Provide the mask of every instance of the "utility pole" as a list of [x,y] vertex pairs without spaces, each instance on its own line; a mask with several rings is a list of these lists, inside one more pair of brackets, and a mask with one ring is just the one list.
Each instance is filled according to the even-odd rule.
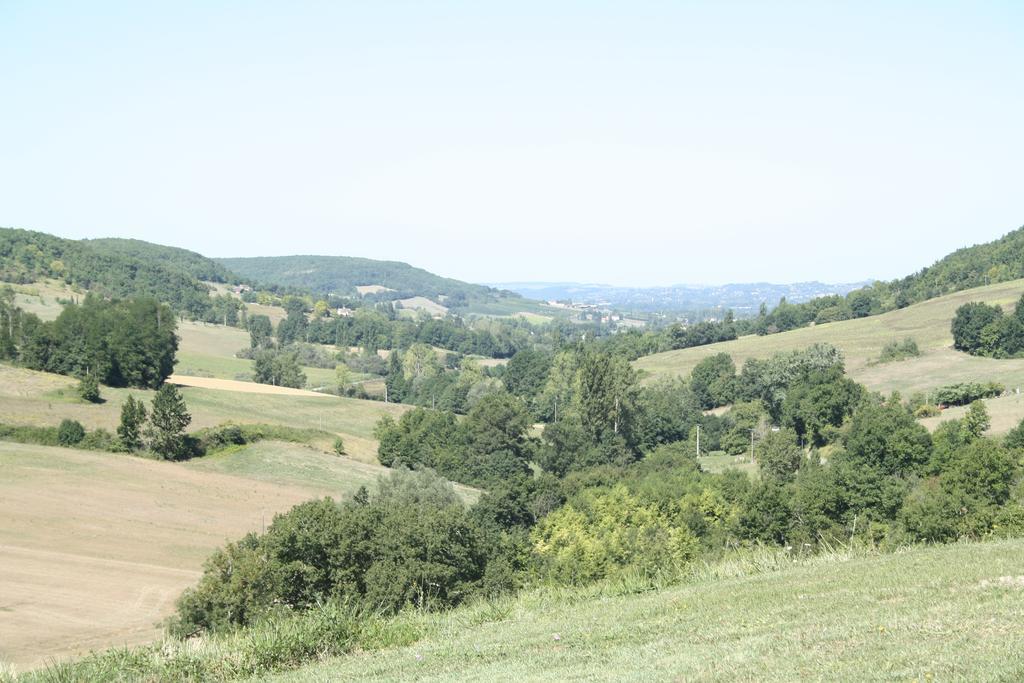
[[755,430],[751,428],[750,433],[751,431],[751,462],[754,462],[754,434]]
[[700,427],[699,422],[696,427],[696,456],[699,457],[700,455]]

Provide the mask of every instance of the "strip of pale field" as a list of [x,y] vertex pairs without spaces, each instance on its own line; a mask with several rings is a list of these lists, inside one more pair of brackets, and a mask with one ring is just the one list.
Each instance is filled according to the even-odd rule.
[[172,384],[184,387],[192,387],[242,393],[287,396],[300,396],[326,398],[335,398],[331,395],[307,390],[241,381],[172,374],[167,381]]
[[1023,540],[918,548],[889,555],[822,557],[766,563],[764,574],[741,562],[688,585],[637,594],[624,589],[538,590],[506,601],[472,606],[411,621],[423,638],[409,646],[350,655],[273,678],[291,683],[319,681],[712,681],[1024,681],[1024,631],[1020,627],[1024,606]]
[[204,560],[215,548],[268,524],[274,515],[310,498],[325,495],[344,496],[387,470],[292,444],[266,443],[214,458],[184,464],[155,461],[131,456],[0,442],[0,628],[0,658],[22,667],[39,664],[48,657],[77,653],[92,648],[147,641],[159,635],[157,622],[170,615],[179,592],[197,580]]

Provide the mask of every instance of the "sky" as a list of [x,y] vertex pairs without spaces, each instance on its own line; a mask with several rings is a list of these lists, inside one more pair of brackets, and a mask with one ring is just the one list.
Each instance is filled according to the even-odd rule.
[[476,282],[575,281],[644,286],[684,283],[851,281],[907,275],[962,246],[991,240],[1024,224],[1024,2],[1008,2],[559,2],[217,2],[123,3],[0,0],[0,226],[34,229],[74,238],[120,235],[183,247],[211,256],[333,254],[405,261],[443,275]]

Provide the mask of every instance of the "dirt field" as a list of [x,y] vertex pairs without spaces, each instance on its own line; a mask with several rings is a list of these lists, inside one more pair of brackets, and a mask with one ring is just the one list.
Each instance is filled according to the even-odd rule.
[[0,442],[0,597],[0,659],[22,668],[38,664],[49,657],[69,655],[93,648],[146,641],[158,635],[157,622],[172,613],[174,599],[198,578],[203,561],[214,548],[270,522],[274,514],[323,492],[324,484],[314,487],[282,484],[134,457]]
[[167,381],[178,386],[194,387],[243,393],[290,396],[309,396],[325,398],[332,398],[332,395],[312,391],[241,381],[172,374]]

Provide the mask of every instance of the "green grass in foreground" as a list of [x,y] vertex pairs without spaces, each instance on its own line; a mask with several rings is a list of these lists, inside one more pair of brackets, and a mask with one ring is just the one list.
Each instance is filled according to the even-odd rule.
[[797,680],[1020,680],[1024,675],[1024,540],[1015,540],[914,549],[890,555],[838,553],[794,561],[768,551],[701,570],[687,585],[631,595],[629,585],[608,585],[579,590],[538,590],[492,605],[483,604],[421,618],[422,639],[409,646],[351,655],[286,674],[275,680],[291,682],[349,680],[489,681],[496,680],[666,680],[792,681]]
[[1024,675],[1024,634],[1019,625],[1024,608],[1023,539],[914,548],[890,554],[848,548],[796,559],[780,549],[741,551],[724,562],[697,566],[681,585],[655,590],[648,581],[627,578],[579,589],[541,588],[489,602],[481,601],[444,613],[407,612],[390,619],[351,620],[345,611],[329,608],[269,623],[235,634],[186,642],[169,641],[139,648],[114,650],[21,676],[21,681],[122,680],[274,680],[283,683],[347,680],[489,681],[633,680],[637,681],[720,680],[737,681],[850,680],[1020,680]]

